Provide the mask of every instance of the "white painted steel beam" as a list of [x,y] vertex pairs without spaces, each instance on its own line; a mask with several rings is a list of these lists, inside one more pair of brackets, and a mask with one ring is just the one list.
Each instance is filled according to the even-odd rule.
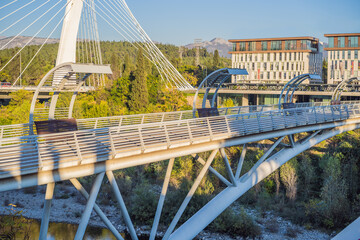
[[[114,235],[118,240],[123,240],[123,238],[113,225],[100,208],[95,202],[94,207],[94,209],[95,211],[107,227]],[[70,179],[70,181],[74,186],[84,197],[87,201],[89,199],[89,195],[88,193],[78,180],[75,177],[74,179]]]
[[109,181],[113,190],[113,192],[117,200],[120,207],[120,209],[126,225],[131,236],[132,240],[138,240],[133,224],[129,215],[124,201],[121,194],[115,178],[112,171],[107,171],[106,174]]
[[49,223],[51,206],[52,201],[54,193],[55,183],[53,182],[49,183],[48,183],[46,187],[45,200],[44,206],[43,215],[41,223],[40,231],[39,236],[39,240],[43,240],[47,239],[47,235]]
[[229,187],[222,191],[180,227],[171,235],[169,239],[174,240],[192,239],[199,233],[229,206],[251,188],[269,175],[289,160],[304,151],[321,142],[322,141],[344,132],[356,129],[360,125],[348,125],[324,131],[324,133],[316,136],[312,139],[303,143],[295,143],[295,148],[287,148],[280,151],[269,158],[259,166],[256,170],[245,182],[241,182],[242,178],[238,179],[238,187]]
[[174,160],[175,160],[173,157],[171,160],[170,158],[168,165],[164,181],[157,208],[153,224],[150,235],[150,240],[155,240],[156,234],[157,231],[160,218],[164,203],[168,187],[170,181],[171,173],[173,168]]
[[100,189],[103,178],[104,178],[105,172],[102,172],[97,175],[91,190],[89,198],[85,207],[85,209],[81,218],[81,220],[76,233],[74,240],[82,240],[92,212],[98,193]]

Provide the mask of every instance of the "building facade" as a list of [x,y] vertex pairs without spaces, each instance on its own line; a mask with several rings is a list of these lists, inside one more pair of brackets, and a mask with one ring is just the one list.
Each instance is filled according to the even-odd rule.
[[324,36],[328,38],[328,47],[324,49],[328,52],[328,84],[337,84],[344,79],[348,79],[352,77],[360,77],[360,33],[349,33],[347,34],[325,34]]
[[232,83],[250,82],[258,83],[259,82],[270,82],[283,83],[288,81],[298,75],[308,73],[322,75],[322,61],[323,45],[317,38],[311,37],[288,37],[284,38],[273,38],[251,39],[243,39],[229,40],[233,45],[232,51],[228,52],[232,55],[232,68],[244,68],[248,71],[249,75],[245,76],[232,76]]

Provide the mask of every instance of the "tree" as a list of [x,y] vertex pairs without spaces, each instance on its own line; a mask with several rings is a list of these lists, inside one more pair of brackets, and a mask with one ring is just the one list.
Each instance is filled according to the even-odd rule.
[[140,49],[137,56],[136,69],[134,74],[134,78],[131,84],[130,100],[129,103],[130,110],[135,111],[139,111],[144,109],[149,103],[149,97],[147,85],[147,80],[146,65],[142,50]]
[[296,200],[297,186],[297,178],[296,167],[297,163],[296,159],[291,159],[293,160],[290,160],[286,163],[280,168],[280,177],[282,182],[285,186],[286,190],[286,196],[292,201]]
[[132,69],[132,64],[128,53],[127,55],[126,53],[124,61],[122,68],[122,76],[126,77],[130,76],[130,73]]
[[328,67],[328,63],[324,58],[322,68],[322,78],[324,83],[327,83],[327,73]]
[[213,64],[215,68],[219,66],[220,62],[220,58],[218,50],[215,50],[214,53],[213,60]]

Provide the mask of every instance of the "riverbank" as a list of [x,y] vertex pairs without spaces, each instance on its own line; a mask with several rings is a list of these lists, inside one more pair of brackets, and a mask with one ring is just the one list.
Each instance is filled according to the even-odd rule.
[[[268,240],[280,239],[317,240],[325,240],[330,239],[330,235],[314,230],[308,230],[300,226],[295,225],[290,222],[283,219],[284,218],[274,216],[272,213],[268,212],[261,217],[255,210],[247,210],[248,214],[255,218],[262,231],[261,239]],[[0,215],[4,215],[8,214],[11,208],[8,204],[15,204],[17,210],[23,210],[22,215],[27,218],[36,219],[42,219],[45,190],[45,186],[40,186],[36,188],[30,188],[5,192],[0,192]],[[51,222],[61,222],[75,224],[79,224],[86,202],[84,198],[77,191],[74,187],[62,184],[56,188],[55,195],[52,205],[50,219]],[[110,205],[100,207],[119,232],[125,232],[126,228],[124,224],[120,213],[115,205]],[[203,231],[198,237],[198,239],[217,240],[233,240],[242,238],[231,237],[224,234],[213,233],[208,231]],[[93,212],[90,219],[89,225],[96,227],[106,228],[95,212]],[[146,235],[150,233],[150,228],[145,226],[136,226],[135,228],[139,235]],[[234,207],[236,211],[237,206]]]

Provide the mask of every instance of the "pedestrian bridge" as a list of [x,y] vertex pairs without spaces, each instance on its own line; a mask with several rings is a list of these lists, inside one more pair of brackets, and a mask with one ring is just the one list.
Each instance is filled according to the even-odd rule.
[[[78,131],[36,135],[29,135],[30,124],[5,125],[0,127],[0,191],[4,191],[58,182],[96,174],[102,175],[116,170],[175,158],[192,154],[204,167],[193,187],[195,190],[207,170],[219,177],[228,187],[208,204],[216,204],[218,211],[209,211],[207,205],[179,228],[177,231],[173,232],[182,213],[190,200],[192,193],[186,198],[165,235],[163,239],[192,239],[228,206],[250,188],[297,154],[326,139],[342,132],[357,129],[360,123],[360,102],[342,102],[342,105],[331,105],[327,103],[299,103],[288,109],[279,109],[279,105],[236,107],[218,109],[219,116],[199,117],[196,111],[186,111],[84,119],[77,119]],[[247,174],[240,176],[241,168],[244,158],[242,153],[235,175],[230,167],[223,148],[266,139],[273,140],[274,144]],[[214,169],[209,166],[219,149],[224,158],[228,173],[227,177],[222,176]],[[213,151],[206,162],[196,154],[208,151]],[[309,134],[300,140],[293,136],[299,133]],[[284,148],[271,156],[272,151],[280,145]],[[219,197],[227,192],[231,192],[231,197]],[[286,144],[283,140],[287,135],[289,140]],[[129,222],[128,229],[133,228]],[[243,154],[247,153],[244,147]],[[219,205],[220,201],[223,209]]]

